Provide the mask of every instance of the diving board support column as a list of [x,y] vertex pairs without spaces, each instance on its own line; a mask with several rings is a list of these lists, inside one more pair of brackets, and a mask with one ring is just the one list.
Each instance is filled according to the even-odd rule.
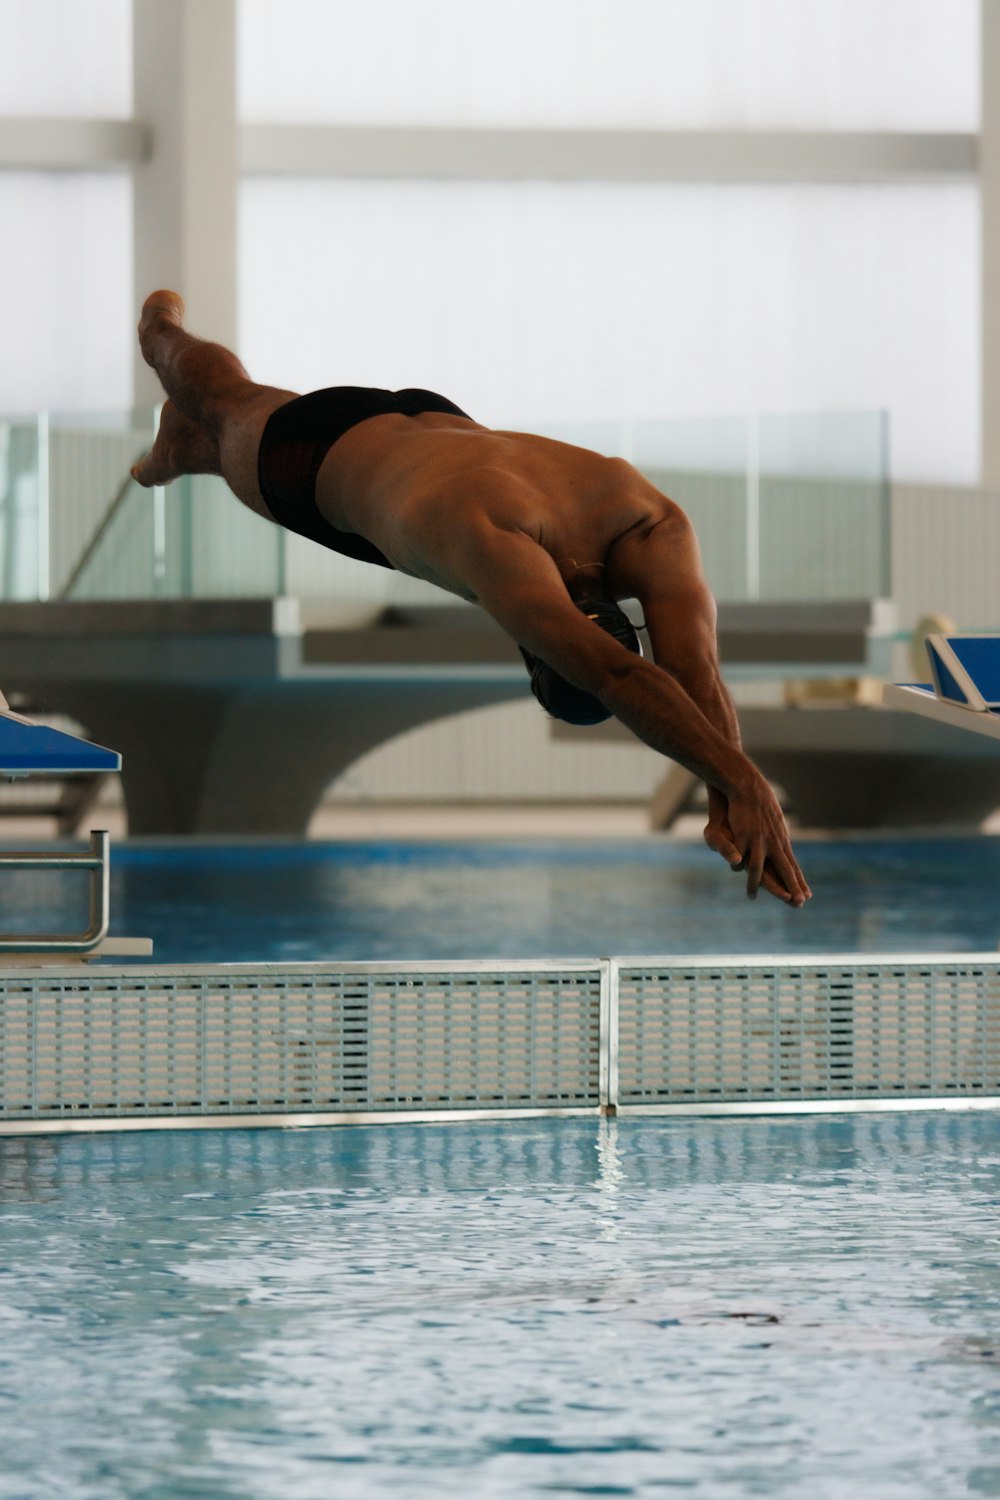
[[[137,300],[156,287],[176,288],[184,294],[191,325],[199,334],[231,346],[236,344],[236,218],[239,163],[236,106],[236,0],[133,0],[135,113],[151,131],[152,155],[135,168],[133,242],[134,287]],[[135,405],[150,405],[162,400],[159,384],[136,350],[134,384]]]
[[1000,489],[1000,0],[981,0],[981,122],[979,144],[979,163],[981,238],[981,386],[980,409],[981,435],[981,486],[986,489]]

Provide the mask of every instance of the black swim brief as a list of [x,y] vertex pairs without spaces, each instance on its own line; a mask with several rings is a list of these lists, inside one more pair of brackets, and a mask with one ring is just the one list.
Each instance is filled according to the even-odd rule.
[[414,416],[426,412],[443,412],[466,418],[468,414],[442,396],[414,387],[395,392],[374,388],[343,386],[318,390],[289,401],[271,414],[263,432],[258,455],[258,479],[261,493],[274,520],[282,526],[346,556],[392,569],[393,565],[378,547],[361,536],[336,529],[320,513],[314,500],[317,473],[329,449],[350,428],[371,417],[392,413]]

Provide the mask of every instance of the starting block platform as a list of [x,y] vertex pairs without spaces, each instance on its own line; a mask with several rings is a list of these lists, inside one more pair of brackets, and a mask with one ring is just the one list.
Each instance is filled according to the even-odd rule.
[[[0,964],[44,964],[59,960],[87,961],[104,956],[149,957],[153,944],[148,939],[109,937],[110,909],[109,835],[104,830],[91,833],[89,850],[81,853],[52,850],[21,852],[0,851],[0,871],[79,871],[87,876],[89,884],[87,929],[78,933],[0,933]],[[5,698],[0,693],[0,775],[11,779],[36,775],[100,774],[121,771],[121,754],[46,724],[39,724],[11,710]]]
[[957,636],[929,635],[926,643],[933,679],[932,683],[886,684],[881,699],[886,706],[913,713],[961,729],[1000,740],[1000,635],[967,635]]
[[1000,710],[980,712],[938,698],[931,684],[885,684],[881,700],[886,706],[914,713],[945,724],[1000,740]]
[[10,778],[34,774],[59,775],[118,772],[121,768],[121,755],[116,752],[47,725],[36,723],[10,710],[0,694],[0,774]]

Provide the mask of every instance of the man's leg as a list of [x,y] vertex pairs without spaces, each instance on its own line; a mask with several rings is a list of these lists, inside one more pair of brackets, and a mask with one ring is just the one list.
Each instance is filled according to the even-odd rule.
[[270,517],[257,483],[257,457],[262,431],[272,411],[295,397],[296,393],[253,383],[237,357],[223,346],[192,337],[182,326],[184,301],[173,291],[156,291],[145,300],[139,325],[139,341],[144,358],[155,370],[168,397],[163,409],[160,430],[150,454],[132,470],[138,482],[147,486],[166,483],[184,473],[220,473],[238,498],[259,514]]

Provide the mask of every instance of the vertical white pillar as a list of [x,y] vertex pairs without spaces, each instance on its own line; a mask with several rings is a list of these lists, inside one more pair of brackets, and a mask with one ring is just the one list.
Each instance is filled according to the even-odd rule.
[[43,412],[38,414],[36,431],[37,436],[36,503],[36,556],[37,576],[36,580],[37,600],[46,601],[50,595],[51,551],[50,526],[50,430],[49,413]]
[[[152,130],[152,158],[136,170],[134,189],[134,273],[137,304],[152,289],[165,286],[181,292],[187,302],[189,327],[198,334],[231,345],[236,343],[236,221],[239,162],[236,89],[235,0],[133,0],[135,116]],[[161,400],[159,384],[136,352],[134,398],[136,406]]]
[[981,372],[981,483],[986,488],[1000,492],[1000,0],[981,0],[981,55],[982,111],[980,137],[981,240],[981,327],[982,349]]
[[746,596],[749,601],[760,600],[760,418],[752,415],[746,421],[746,484],[745,491],[746,513],[745,521],[746,569]]

